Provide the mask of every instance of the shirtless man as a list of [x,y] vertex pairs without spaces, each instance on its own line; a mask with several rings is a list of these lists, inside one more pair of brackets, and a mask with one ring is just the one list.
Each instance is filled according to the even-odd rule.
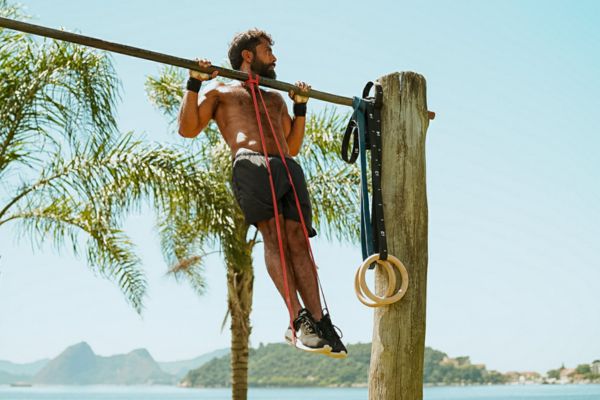
[[[247,222],[256,226],[263,236],[265,259],[268,272],[284,301],[286,297],[269,179],[250,88],[244,83],[220,84],[198,96],[201,83],[217,76],[217,70],[210,75],[190,70],[190,76],[179,114],[179,135],[189,138],[197,136],[213,118],[231,151],[233,162],[233,191]],[[261,116],[265,141],[277,197],[292,313],[297,317],[293,322],[294,328],[298,333],[297,347],[307,351],[322,353],[335,358],[346,357],[347,351],[331,322],[329,314],[322,311],[317,279],[309,254],[291,186],[265,114],[261,104]],[[292,158],[298,154],[304,137],[307,98],[290,91],[289,95],[294,102],[294,119],[290,117],[283,97],[278,92],[261,90],[270,118],[286,159],[299,200],[306,227],[311,238],[317,234],[312,225],[312,214],[309,196],[303,172],[299,164]],[[253,29],[234,36],[228,53],[231,64],[234,69],[272,79],[276,77],[275,68],[277,59],[272,52],[273,39],[266,32]],[[292,330],[288,327],[285,336],[287,342],[292,343]],[[310,86],[303,82],[296,82],[301,90],[309,90]],[[205,68],[211,65],[210,60],[199,60],[199,65]],[[301,306],[298,293],[306,307]]]

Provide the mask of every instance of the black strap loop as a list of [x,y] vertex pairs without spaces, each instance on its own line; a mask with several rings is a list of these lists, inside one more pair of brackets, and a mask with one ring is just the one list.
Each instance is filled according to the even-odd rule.
[[[356,121],[353,117],[349,122],[345,131],[342,142],[341,155],[343,160],[348,163],[351,164],[355,163],[358,157],[359,153],[359,141],[358,134],[359,136],[358,126]],[[353,145],[351,154],[348,157],[348,147],[351,137],[353,140]]]

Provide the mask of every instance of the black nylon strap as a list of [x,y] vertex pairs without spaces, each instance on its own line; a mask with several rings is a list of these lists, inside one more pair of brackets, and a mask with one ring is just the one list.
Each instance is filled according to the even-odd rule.
[[[365,104],[365,115],[366,129],[365,136],[366,150],[371,150],[371,170],[372,176],[371,183],[372,187],[371,216],[371,225],[373,249],[377,249],[381,260],[387,260],[387,242],[384,219],[382,191],[381,187],[382,157],[381,116],[381,109],[383,102],[383,90],[381,85],[369,81],[363,90],[362,99]],[[343,137],[341,152],[342,159],[349,163],[354,163],[359,155],[359,127],[357,121],[357,113],[361,110],[356,110],[349,122]],[[348,155],[350,140],[354,141],[350,155]],[[376,88],[374,97],[369,97],[372,87]]]
[[374,247],[378,249],[381,260],[387,260],[387,242],[384,219],[382,191],[381,185],[382,163],[381,111],[383,92],[381,85],[369,82],[365,88],[370,90],[370,86],[375,86],[375,96],[372,103],[367,107],[367,126],[368,132],[367,136],[370,143],[371,153],[372,187],[372,228]]

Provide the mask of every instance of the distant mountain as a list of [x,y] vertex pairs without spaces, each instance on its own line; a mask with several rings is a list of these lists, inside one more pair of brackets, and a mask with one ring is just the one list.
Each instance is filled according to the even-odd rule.
[[82,342],[69,347],[58,356],[50,361],[47,365],[34,376],[33,383],[40,384],[81,385],[90,384],[171,384],[176,382],[175,377],[162,371],[157,363],[145,349],[138,349],[126,354],[107,357],[97,356],[86,342]]
[[193,359],[187,360],[168,362],[158,362],[158,363],[162,370],[170,374],[174,375],[179,379],[183,378],[190,370],[198,368],[213,359],[229,354],[230,350],[227,348],[213,351],[200,356]]
[[10,374],[23,375],[28,375],[33,376],[43,368],[49,361],[49,359],[44,359],[29,363],[19,364],[8,361],[0,360],[0,371],[5,372]]
[[3,371],[0,370],[0,384],[9,384],[19,382],[31,381],[32,376],[28,375],[21,375],[13,374]]
[[[286,344],[271,344],[250,350],[248,384],[255,387],[284,386],[292,387],[311,386],[367,386],[368,374],[371,352],[371,343],[347,345],[349,354],[348,358],[339,360],[320,355],[310,354],[297,350]],[[469,357],[450,358],[445,353],[426,347],[424,357],[424,383],[429,384],[497,384],[506,382],[506,377],[495,371],[488,371],[483,364],[471,364]],[[199,368],[189,372],[181,382],[182,386],[195,387],[225,387],[231,385],[230,354],[208,362]]]

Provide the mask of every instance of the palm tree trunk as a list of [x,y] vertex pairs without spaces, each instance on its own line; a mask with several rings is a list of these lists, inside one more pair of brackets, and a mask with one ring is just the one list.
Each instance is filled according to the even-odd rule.
[[241,223],[236,231],[236,236],[226,249],[228,297],[228,307],[231,319],[231,370],[232,400],[247,400],[248,383],[249,337],[251,332],[250,315],[252,307],[254,278],[252,262],[252,249],[255,241],[246,241],[247,225]]
[[232,400],[247,400],[248,378],[248,352],[249,337],[251,332],[250,319],[250,314],[252,305],[253,287],[253,281],[254,277],[252,268],[245,269],[241,271],[237,271],[233,268],[228,268],[228,302],[231,319],[231,366]]

